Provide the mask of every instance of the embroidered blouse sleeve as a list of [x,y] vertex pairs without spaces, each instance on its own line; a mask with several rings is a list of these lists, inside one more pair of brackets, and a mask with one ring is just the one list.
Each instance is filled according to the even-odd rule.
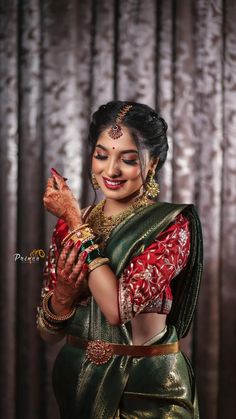
[[152,302],[159,298],[165,290],[169,286],[171,281],[186,265],[190,250],[190,242],[189,221],[181,213],[170,226],[158,236],[152,244],[146,248],[144,252],[138,256],[132,259],[129,265],[125,269],[119,280],[119,306],[121,323],[125,323],[141,312]]

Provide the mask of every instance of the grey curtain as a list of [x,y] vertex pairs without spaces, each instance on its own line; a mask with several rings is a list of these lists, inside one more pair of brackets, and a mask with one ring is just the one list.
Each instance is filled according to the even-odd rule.
[[236,293],[235,289],[236,251],[236,6],[235,0],[143,0],[0,0],[0,205],[0,219],[1,223],[0,246],[1,257],[0,306],[1,353],[0,412],[2,418],[46,419],[59,417],[51,387],[51,367],[59,347],[50,347],[39,339],[35,325],[35,313],[40,294],[44,257],[35,264],[15,259],[16,252],[24,258],[35,249],[47,250],[56,219],[44,212],[42,201],[43,194],[50,167],[55,167],[69,178],[69,183],[84,207],[92,198],[87,179],[88,161],[86,139],[90,114],[101,104],[114,98],[141,101],[159,109],[168,122],[170,151],[167,162],[160,175],[161,200],[195,203],[202,219],[205,244],[205,267],[200,299],[194,326],[189,337],[183,341],[183,347],[192,358],[197,377],[202,419],[230,419],[235,416],[236,360],[235,354],[236,340]]

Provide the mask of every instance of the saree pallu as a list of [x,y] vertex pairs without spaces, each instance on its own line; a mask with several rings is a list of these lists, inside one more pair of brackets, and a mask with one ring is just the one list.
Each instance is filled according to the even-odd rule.
[[[65,344],[59,353],[55,362],[53,372],[53,385],[56,398],[60,409],[61,419],[137,419],[141,418],[158,419],[181,419],[199,418],[194,379],[191,365],[186,356],[181,352],[165,355],[138,358],[127,356],[114,355],[106,364],[97,365],[89,361],[85,355],[85,349]],[[185,276],[181,272],[179,286],[175,284],[173,289],[174,295],[178,304],[173,306],[173,311],[168,317],[168,330],[164,337],[154,344],[174,342],[186,334],[190,326],[197,299],[201,274],[202,246],[199,221],[193,206],[185,206],[159,203],[138,211],[135,215],[130,217],[114,230],[104,253],[109,256],[113,270],[118,277],[130,259],[135,255],[140,254],[147,245],[175,219],[176,215],[183,211],[190,221],[191,231],[191,252],[188,265],[185,270]],[[131,344],[131,326],[129,321],[125,325],[115,326],[109,325],[93,298],[91,296],[86,305],[79,305],[73,319],[67,327],[67,333],[88,340],[101,340],[107,342],[127,345]]]

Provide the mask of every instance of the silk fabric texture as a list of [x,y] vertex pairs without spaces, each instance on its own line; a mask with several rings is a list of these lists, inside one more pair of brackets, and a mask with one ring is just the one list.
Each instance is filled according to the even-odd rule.
[[[199,418],[195,388],[192,368],[188,359],[182,352],[162,356],[135,358],[115,355],[105,364],[99,366],[92,363],[86,358],[84,349],[65,344],[58,355],[53,368],[53,384],[62,419],[76,419],[80,418],[89,419],[142,418],[156,419],[173,418]],[[174,298],[172,310],[168,318],[168,327],[167,332],[161,340],[155,343],[171,343],[186,335],[191,323],[197,300],[202,270],[202,243],[200,223],[196,211],[192,205],[178,205],[163,203],[156,203],[144,209],[138,210],[136,214],[123,221],[113,232],[106,246],[105,255],[110,257],[112,269],[118,277],[132,257],[136,256],[152,242],[156,236],[168,226],[181,211],[190,219],[191,245],[189,260],[185,269],[173,281],[173,292]],[[99,339],[108,342],[127,344],[131,343],[131,326],[129,321],[125,325],[113,326],[109,325],[92,296],[86,305],[80,304],[73,319],[67,327],[66,333],[92,340]]]

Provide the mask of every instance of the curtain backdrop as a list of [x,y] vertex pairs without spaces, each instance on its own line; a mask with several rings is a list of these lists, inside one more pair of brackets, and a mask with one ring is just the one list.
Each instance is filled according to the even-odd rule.
[[51,387],[51,368],[60,345],[50,346],[39,339],[35,324],[36,307],[39,301],[44,257],[39,257],[38,263],[27,263],[16,258],[15,253],[25,258],[35,249],[47,250],[56,219],[44,211],[42,198],[50,167],[55,167],[67,177],[70,185],[84,207],[93,197],[87,181],[88,160],[86,140],[90,115],[101,104],[113,99],[140,101],[160,110],[169,125],[169,157],[160,175],[161,200],[175,202],[196,203],[202,222],[205,245],[205,268],[197,314],[190,336],[183,341],[184,348],[192,358],[197,377],[202,419],[233,419],[236,409],[236,356],[236,309],[235,273],[236,269],[236,21],[236,4],[234,0],[119,0],[0,0],[0,141],[1,223],[0,246],[1,255],[0,308],[1,355],[0,414],[4,419],[58,419],[58,413]]

